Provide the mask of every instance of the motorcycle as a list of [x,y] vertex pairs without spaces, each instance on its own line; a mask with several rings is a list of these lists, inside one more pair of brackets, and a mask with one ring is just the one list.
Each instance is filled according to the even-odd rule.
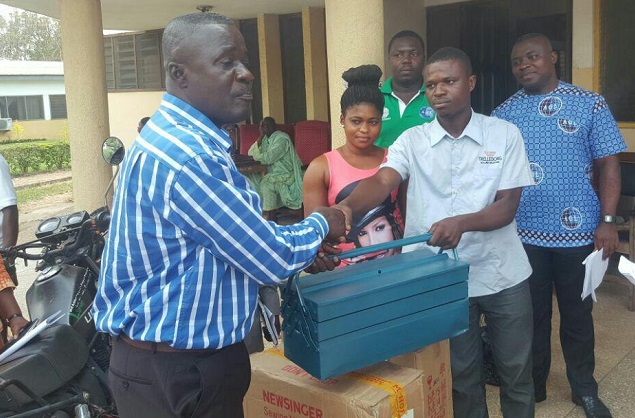
[[[101,256],[110,222],[108,195],[117,173],[114,174],[104,195],[105,205],[91,213],[80,211],[47,219],[41,222],[36,230],[36,240],[0,250],[1,256],[37,260],[36,271],[40,272],[26,294],[26,302],[31,323],[18,338],[5,346],[3,353],[9,354],[0,364],[0,418],[11,417],[116,417],[116,409],[107,378],[111,345],[109,336],[96,331],[91,311],[97,288]],[[103,142],[102,151],[105,160],[118,169],[125,152],[122,142],[118,138],[110,137]],[[11,348],[11,344],[23,346]],[[11,355],[7,350],[15,350]]]

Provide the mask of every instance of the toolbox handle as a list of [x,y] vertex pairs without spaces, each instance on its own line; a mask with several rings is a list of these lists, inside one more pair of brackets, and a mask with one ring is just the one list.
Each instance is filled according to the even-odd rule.
[[[336,255],[329,255],[329,258],[338,257],[339,259],[352,258],[371,253],[390,249],[423,242],[427,242],[433,235],[429,233],[423,234],[377,244],[365,247],[356,248],[352,250],[346,251]],[[456,248],[452,249],[453,253],[454,259],[458,260],[458,253]],[[443,249],[439,249],[439,254],[443,253]]]

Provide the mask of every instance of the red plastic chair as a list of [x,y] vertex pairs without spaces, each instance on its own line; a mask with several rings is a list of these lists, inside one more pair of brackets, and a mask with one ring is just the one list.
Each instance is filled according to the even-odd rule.
[[293,124],[277,124],[277,130],[284,132],[288,134],[293,144],[294,141],[295,133],[295,128]]
[[248,151],[251,146],[258,140],[259,134],[259,124],[246,124],[244,125],[239,125],[240,139],[239,153],[242,155],[248,155]]
[[331,128],[328,122],[313,120],[307,121],[300,121],[295,124],[295,146],[297,154],[305,167],[315,158],[326,152],[331,151]]

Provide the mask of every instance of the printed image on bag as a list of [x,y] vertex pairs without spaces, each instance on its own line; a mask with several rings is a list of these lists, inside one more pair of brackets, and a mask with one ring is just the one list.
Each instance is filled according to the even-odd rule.
[[[347,244],[340,245],[344,251],[397,240],[403,238],[403,225],[400,213],[396,203],[396,193],[391,193],[382,203],[369,211],[352,225],[350,230],[346,236],[346,240]],[[378,258],[389,256],[400,253],[401,248],[393,248],[387,250],[379,251],[348,259],[341,260],[343,265],[355,264],[361,262]],[[336,204],[340,202],[350,195],[361,180],[349,184],[338,193],[335,200]]]

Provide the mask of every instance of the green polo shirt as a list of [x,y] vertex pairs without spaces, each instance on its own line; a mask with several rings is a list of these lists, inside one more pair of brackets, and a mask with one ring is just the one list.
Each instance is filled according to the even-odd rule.
[[383,84],[380,89],[384,96],[385,102],[382,118],[382,129],[379,137],[375,144],[380,147],[387,148],[407,129],[430,122],[434,119],[435,115],[434,110],[430,106],[425,94],[425,87],[422,85],[419,95],[414,98],[405,108],[403,115],[400,115],[398,99],[392,95],[392,78],[388,78]]

